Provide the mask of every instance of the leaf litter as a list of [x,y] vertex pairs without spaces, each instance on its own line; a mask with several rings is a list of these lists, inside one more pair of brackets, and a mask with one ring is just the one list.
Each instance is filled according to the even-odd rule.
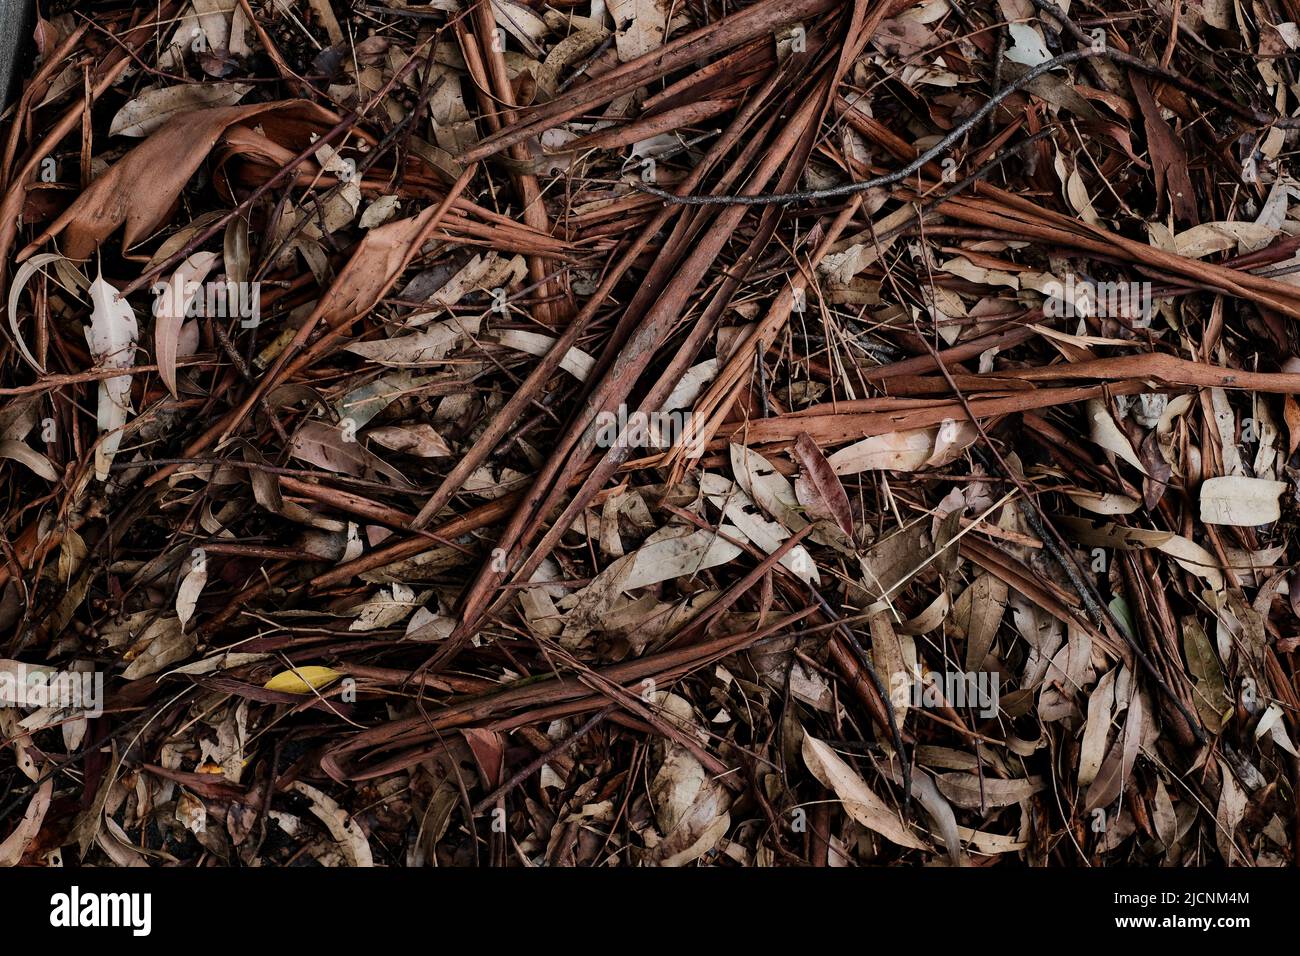
[[[52,865],[64,849],[95,865],[537,866],[1294,865],[1297,819],[1300,469],[1300,189],[1291,167],[1299,127],[1294,4],[1168,8],[1108,2],[1075,11],[1033,2],[762,0],[738,5],[460,0],[435,2],[50,3],[38,23],[36,68],[5,120],[0,244],[8,289],[0,359],[0,467],[6,474],[1,640],[0,864]],[[18,692],[59,673],[64,700]]]

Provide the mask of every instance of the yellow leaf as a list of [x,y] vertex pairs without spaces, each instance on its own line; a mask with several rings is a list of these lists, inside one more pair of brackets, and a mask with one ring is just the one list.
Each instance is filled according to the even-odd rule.
[[303,666],[276,675],[264,684],[264,689],[291,694],[304,694],[327,685],[344,675],[330,668],[318,666]]

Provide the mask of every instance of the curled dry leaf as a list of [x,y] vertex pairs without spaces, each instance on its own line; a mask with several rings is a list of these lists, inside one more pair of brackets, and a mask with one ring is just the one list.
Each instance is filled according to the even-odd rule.
[[892,809],[871,790],[861,776],[824,742],[804,732],[802,748],[803,761],[811,773],[825,786],[834,792],[843,803],[845,810],[854,820],[900,846],[913,849],[927,849],[927,844],[907,828],[898,812]]
[[31,352],[19,327],[19,319],[18,306],[22,292],[31,278],[45,266],[64,260],[63,256],[57,253],[41,253],[30,258],[19,266],[10,282],[7,306],[8,319],[15,343],[23,357],[34,369],[43,374],[45,370]]
[[59,473],[47,457],[39,453],[23,442],[5,439],[0,441],[0,458],[8,459],[21,463],[37,475],[49,481],[58,481]]
[[1091,424],[1090,438],[1097,444],[1121,458],[1143,474],[1147,473],[1129,440],[1119,428],[1109,410],[1102,401],[1093,399],[1089,401],[1087,406]]
[[0,843],[0,867],[10,867],[18,865],[24,854],[39,832],[51,802],[53,787],[53,779],[46,779],[36,790],[16,828]]
[[370,867],[374,865],[372,853],[367,836],[360,826],[331,798],[321,791],[301,781],[294,781],[292,788],[307,798],[311,803],[311,811],[325,826],[343,853],[349,865],[356,867]]
[[200,252],[188,257],[176,270],[170,279],[155,290],[155,330],[154,335],[156,356],[160,377],[173,396],[177,396],[176,379],[176,362],[179,349],[182,325],[196,298],[205,295],[201,285],[206,278],[217,258],[216,253]]

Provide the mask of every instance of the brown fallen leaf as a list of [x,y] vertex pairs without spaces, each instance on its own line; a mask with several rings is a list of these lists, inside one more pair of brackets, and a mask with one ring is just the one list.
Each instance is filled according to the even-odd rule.
[[816,491],[816,501],[822,511],[832,517],[840,529],[851,538],[853,534],[853,524],[852,513],[846,493],[838,476],[818,447],[806,433],[801,433],[796,439],[793,450],[804,470],[804,476]]
[[164,223],[179,195],[226,129],[234,124],[258,116],[265,122],[274,113],[327,128],[338,122],[338,118],[318,105],[300,99],[242,106],[225,106],[191,111],[173,117],[100,176],[17,257],[21,262],[49,239],[62,236],[64,254],[71,259],[85,259],[125,222],[122,245],[127,250]]
[[1186,151],[1161,114],[1146,77],[1131,70],[1128,77],[1143,116],[1148,149],[1151,157],[1158,191],[1163,197],[1178,221],[1195,225],[1199,222],[1195,199],[1196,194],[1189,175]]
[[216,261],[216,253],[198,252],[188,257],[165,283],[159,284],[155,298],[155,350],[160,377],[173,396],[177,396],[176,379],[176,363],[182,327],[188,311],[196,299],[204,295],[202,284]]

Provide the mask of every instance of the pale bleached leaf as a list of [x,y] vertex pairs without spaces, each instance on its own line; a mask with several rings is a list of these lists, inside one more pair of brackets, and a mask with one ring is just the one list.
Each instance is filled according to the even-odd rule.
[[928,849],[927,844],[908,829],[899,813],[891,808],[870,789],[865,780],[828,745],[805,732],[802,747],[802,756],[809,770],[824,786],[833,791],[842,802],[847,813],[860,824],[880,834],[897,845],[913,849]]
[[[100,276],[91,284],[90,291],[93,306],[90,325],[85,331],[91,354],[97,365],[104,368],[125,369],[133,366],[138,332],[136,317],[130,303],[118,295],[118,290]],[[101,378],[98,388],[97,427],[102,436],[95,450],[95,471],[98,481],[108,480],[110,466],[118,450],[131,406],[130,398],[132,375]]]
[[1221,476],[1208,479],[1202,483],[1199,496],[1201,520],[1208,524],[1254,527],[1275,522],[1281,517],[1280,497],[1288,487],[1285,482],[1238,476]]
[[252,84],[240,83],[207,82],[182,84],[146,89],[126,103],[113,118],[109,131],[109,136],[144,137],[160,128],[172,118],[192,110],[216,106],[229,106],[239,102],[252,88]]

